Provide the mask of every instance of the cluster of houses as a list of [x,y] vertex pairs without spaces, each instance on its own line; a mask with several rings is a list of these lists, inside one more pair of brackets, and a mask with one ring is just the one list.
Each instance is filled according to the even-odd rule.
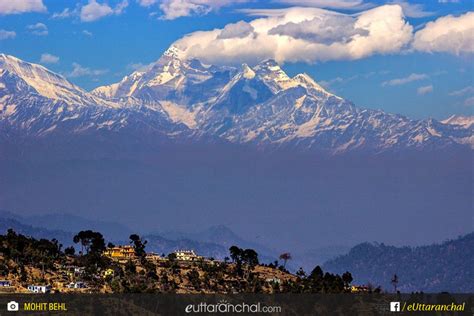
[[[121,262],[125,262],[129,260],[134,260],[138,259],[135,253],[135,249],[129,245],[119,246],[110,247],[105,250],[104,255],[115,261]],[[187,262],[191,262],[205,259],[201,256],[199,256],[192,250],[178,250],[173,253],[175,260]],[[63,270],[70,280],[74,280],[81,279],[81,276],[84,272],[84,267],[70,266],[65,266],[61,265],[60,270]],[[31,293],[51,293],[54,288],[50,285],[42,285],[32,284],[27,286],[27,290]],[[70,290],[76,290],[87,289],[88,287],[86,283],[82,281],[75,281],[63,285],[63,288]],[[13,290],[14,288],[11,281],[7,280],[0,280],[0,292],[7,292]],[[146,254],[146,258],[155,262],[164,261],[169,260],[156,253],[151,252]],[[103,277],[113,276],[114,272],[112,269],[106,269],[103,273]]]
[[[50,293],[52,288],[50,285],[28,285],[27,290],[32,293]],[[10,292],[14,290],[13,283],[9,280],[0,280],[0,292]]]
[[52,288],[50,285],[28,285],[27,289],[28,289],[29,292],[36,293],[50,293]]
[[[136,259],[135,251],[133,247],[129,245],[123,246],[116,246],[105,249],[104,255],[114,260],[119,261],[124,261]],[[177,250],[173,252],[174,260],[191,262],[195,261],[199,261],[205,259],[201,256],[199,256],[192,250]],[[151,252],[146,254],[146,258],[153,261],[158,261],[169,260],[156,253]]]
[[[167,258],[164,257],[152,252],[146,253],[146,258],[156,263],[170,260],[170,258],[177,261],[190,263],[205,260],[214,263],[214,262],[196,254],[194,250],[176,250]],[[117,262],[126,262],[130,260],[137,260],[137,258],[134,247],[129,245],[122,246],[116,246],[107,248],[104,252],[105,256]],[[66,274],[70,280],[80,280],[81,276],[84,272],[84,267],[70,266],[61,266],[60,270],[66,271]],[[32,293],[49,293],[53,290],[51,285],[28,285],[27,290]],[[62,286],[69,290],[79,290],[88,288],[87,284],[82,281],[75,281]],[[10,291],[14,288],[11,281],[7,280],[0,280],[0,292],[6,292]],[[369,288],[365,286],[353,286],[349,289],[353,293],[369,292]],[[264,280],[268,283],[276,285],[280,285],[281,281],[279,278],[274,277]],[[104,271],[102,276],[106,278],[114,275],[114,270],[109,268]]]
[[[84,271],[84,267],[70,266],[61,265],[57,265],[58,270],[65,271],[65,276],[70,280],[75,280],[80,279]],[[52,292],[53,286],[49,285],[39,284],[31,284],[26,287],[27,291],[31,293],[41,293],[43,294]],[[88,288],[87,283],[80,281],[76,281],[65,284],[61,282],[57,283],[59,288],[65,288],[69,290],[73,290],[84,289]],[[0,293],[13,292],[15,291],[15,287],[11,280],[0,280]]]

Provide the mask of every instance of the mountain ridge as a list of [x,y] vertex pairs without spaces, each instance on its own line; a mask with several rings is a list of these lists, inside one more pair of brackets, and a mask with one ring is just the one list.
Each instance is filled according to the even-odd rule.
[[438,292],[445,291],[461,293],[468,293],[473,291],[474,287],[470,281],[474,276],[474,268],[472,264],[474,257],[474,232],[453,239],[440,243],[415,247],[401,247],[389,246],[382,243],[362,243],[355,246],[347,253],[326,262],[322,267],[332,272],[349,270],[355,277],[355,282],[381,285],[384,289],[389,291],[392,287],[390,281],[395,273],[399,279],[398,289],[402,292],[422,291],[427,292]]
[[204,138],[222,140],[230,143],[249,144],[261,147],[278,148],[284,147],[306,151],[311,150],[335,154],[363,150],[377,153],[385,151],[412,149],[440,149],[453,146],[474,148],[474,124],[459,123],[467,120],[411,120],[401,115],[386,113],[382,111],[358,108],[348,101],[326,91],[307,74],[299,74],[290,78],[274,60],[265,60],[253,67],[244,64],[241,68],[226,66],[206,65],[195,59],[182,59],[178,48],[171,46],[158,60],[143,71],[137,71],[123,78],[120,82],[86,92],[70,83],[63,77],[48,70],[42,66],[32,64],[4,54],[0,55],[0,128],[9,132],[41,137],[56,134],[78,134],[102,131],[133,133],[140,135],[156,134],[165,139],[183,139],[200,141]]

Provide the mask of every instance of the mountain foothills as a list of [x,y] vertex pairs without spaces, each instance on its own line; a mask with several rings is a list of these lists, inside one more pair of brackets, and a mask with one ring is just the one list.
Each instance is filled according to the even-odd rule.
[[[445,291],[464,293],[473,292],[472,280],[474,275],[474,269],[472,264],[474,257],[474,232],[443,243],[417,247],[398,247],[375,243],[364,243],[354,246],[349,252],[342,250],[333,253],[334,258],[329,260],[322,266],[324,270],[338,274],[343,274],[347,271],[351,271],[355,284],[363,284],[375,288],[381,285],[382,291],[393,292],[394,287],[404,293],[423,291],[432,293]],[[273,266],[277,266],[274,262],[278,256],[272,256],[265,247],[245,241],[223,226],[217,226],[201,232],[191,234],[165,233],[163,237],[157,234],[150,234],[143,236],[147,250],[160,254],[168,254],[180,249],[194,249],[198,255],[223,261],[229,255],[228,251],[230,242],[241,242],[242,246],[255,246],[262,263],[272,262]],[[48,229],[28,224],[37,218],[20,217],[16,219],[11,217],[13,213],[1,212],[0,221],[0,235],[7,234],[9,229],[21,234],[42,240],[56,240],[66,248],[74,245],[73,240],[74,233],[55,229]],[[310,261],[303,269],[309,272],[321,261],[311,260],[295,253],[285,265],[287,269],[294,272],[302,261]],[[111,241],[115,244],[130,244],[123,237],[113,240],[105,238],[106,243]],[[397,285],[391,282],[395,273],[398,277]],[[317,250],[319,256],[324,255],[324,249]],[[113,223],[102,226],[107,230]],[[346,253],[342,255],[334,256],[337,253]],[[52,214],[47,218],[55,218]],[[293,260],[297,265],[290,264]],[[303,270],[299,268],[300,274]],[[208,239],[212,237],[213,241]]]
[[42,67],[5,54],[0,54],[0,137],[14,140],[19,137],[48,137],[56,135],[88,135],[107,132],[138,136],[149,136],[156,141],[206,141],[256,145],[274,148],[292,148],[325,152],[333,154],[363,150],[374,152],[409,149],[434,149],[450,147],[472,147],[474,143],[472,117],[452,117],[444,121],[429,120],[412,120],[400,115],[389,114],[382,111],[357,108],[350,102],[328,92],[306,74],[299,74],[290,78],[274,60],[266,60],[253,67],[244,64],[240,67],[206,65],[195,59],[187,60],[176,46],[171,46],[159,60],[142,71],[137,71],[114,84],[97,88],[89,93],[69,82],[65,78]]
[[419,291],[430,292],[437,292],[446,291],[462,293],[469,293],[474,291],[474,285],[469,280],[473,280],[474,276],[474,233],[470,233],[454,240],[450,240],[443,243],[417,247],[396,247],[383,244],[363,243],[354,247],[346,254],[326,262],[323,268],[333,272],[350,270],[355,276],[355,281],[364,283],[369,282],[377,284],[388,290],[392,287],[391,281],[394,274],[398,276],[397,289],[403,292]]

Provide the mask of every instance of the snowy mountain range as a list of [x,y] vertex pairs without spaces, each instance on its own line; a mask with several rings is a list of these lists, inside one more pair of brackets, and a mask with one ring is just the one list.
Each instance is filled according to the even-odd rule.
[[89,93],[69,82],[64,77],[38,65],[26,62],[12,56],[0,54],[0,138],[31,137],[47,137],[60,134],[92,134],[100,132],[131,133],[139,135],[150,135],[158,139],[199,141],[205,138],[241,144],[248,144],[273,148],[290,148],[328,152],[333,154],[361,150],[376,152],[406,149],[442,148],[452,146],[474,147],[474,117],[462,117],[454,116],[443,121],[429,120],[412,120],[401,115],[389,114],[382,111],[358,108],[348,101],[325,90],[306,74],[289,77],[274,60],[266,60],[253,67],[244,64],[240,67],[206,65],[195,59],[187,60],[178,48],[171,46],[156,62],[143,71],[136,71],[115,84],[99,87]]

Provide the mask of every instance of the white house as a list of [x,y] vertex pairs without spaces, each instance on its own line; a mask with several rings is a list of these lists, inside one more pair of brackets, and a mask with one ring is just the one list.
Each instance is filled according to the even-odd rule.
[[73,282],[67,285],[67,288],[74,289],[80,289],[87,288],[87,285],[83,282],[79,281],[77,282]]
[[182,261],[195,261],[201,258],[199,255],[198,257],[194,251],[195,250],[178,250],[173,253],[176,255],[176,259]]
[[52,287],[49,285],[29,285],[28,288],[29,291],[33,293],[50,293]]
[[78,275],[80,275],[84,273],[85,269],[84,267],[74,267],[74,273]]
[[7,280],[0,280],[0,287],[10,287],[12,286],[11,281]]
[[281,280],[278,278],[275,277],[271,278],[267,278],[265,281],[269,283],[280,284],[281,284]]

